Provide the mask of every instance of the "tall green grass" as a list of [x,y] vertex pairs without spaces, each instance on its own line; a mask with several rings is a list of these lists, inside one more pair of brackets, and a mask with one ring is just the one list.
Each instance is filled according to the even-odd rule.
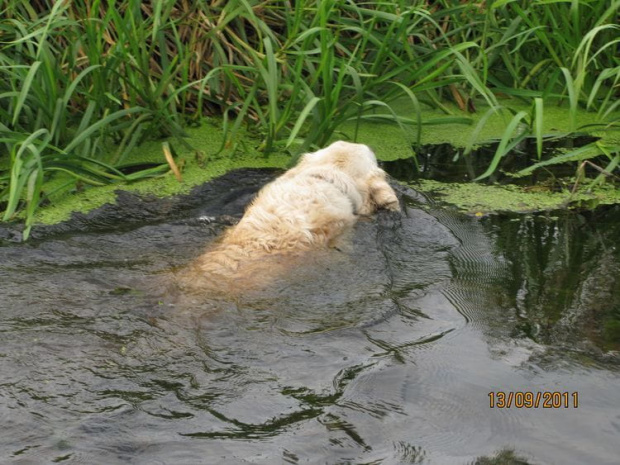
[[171,44],[182,45],[173,23],[164,17],[169,11],[157,11],[144,16],[140,2],[131,1],[114,8],[114,2],[103,5],[96,1],[87,5],[67,2],[41,3],[14,2],[5,4],[0,25],[0,79],[0,142],[5,147],[0,156],[5,168],[0,175],[0,205],[4,206],[3,221],[11,220],[21,208],[25,213],[27,238],[35,210],[48,193],[42,191],[43,181],[52,174],[60,171],[78,181],[94,184],[129,181],[161,173],[162,169],[151,169],[127,175],[121,170],[130,152],[147,132],[182,136],[185,89],[193,85],[184,71],[190,52],[186,47],[179,47],[173,58],[159,51]]
[[[480,120],[465,151],[466,156],[478,141],[476,137],[490,117],[504,117],[507,123],[494,157],[487,170],[475,179],[480,180],[488,178],[499,168],[500,162],[526,138],[536,139],[536,154],[528,154],[530,166],[515,175],[521,176],[555,164],[574,162],[577,170],[587,160],[595,158],[607,160],[602,172],[610,174],[617,169],[620,158],[620,145],[595,142],[542,161],[543,141],[576,133],[583,134],[620,129],[619,106],[620,56],[617,52],[620,45],[620,27],[616,24],[620,7],[620,1],[602,2],[570,0],[519,2],[512,0],[498,0],[483,8],[476,4],[461,5],[461,18],[466,18],[475,27],[461,29],[462,21],[456,20],[454,14],[445,20],[445,35],[455,40],[471,39],[473,34],[479,47],[468,50],[480,53],[466,57],[477,74],[487,77],[487,87],[497,94],[507,95],[528,102],[532,108],[531,112],[516,111],[500,106],[491,105],[491,110]],[[544,106],[561,105],[567,107],[570,122],[567,133],[543,133]],[[578,113],[587,111],[595,112],[595,123],[585,126],[577,126]],[[439,8],[444,10],[450,7],[451,2],[441,2]],[[602,175],[597,177],[597,182],[604,180]]]
[[[123,166],[131,162],[130,154],[144,138],[160,135],[182,137],[184,126],[198,122],[204,114],[222,115],[225,134],[222,146],[235,147],[242,128],[256,134],[264,151],[287,149],[295,153],[327,143],[345,122],[386,118],[401,127],[415,149],[419,143],[425,108],[440,108],[446,115],[432,124],[471,122],[465,115],[453,115],[447,102],[456,103],[464,112],[489,111],[481,121],[503,117],[507,128],[491,166],[479,179],[489,177],[501,164],[501,159],[525,137],[536,137],[537,147],[531,169],[542,168],[543,141],[555,135],[542,133],[545,106],[565,103],[571,116],[571,132],[586,132],[617,127],[620,62],[617,55],[619,36],[616,20],[620,0],[597,2],[588,0],[463,2],[386,0],[373,2],[346,0],[245,0],[184,2],[179,0],[66,2],[5,0],[0,6],[0,204],[5,222],[23,214],[29,231],[35,210],[49,193],[43,191],[46,178],[60,172],[84,183],[124,182],[161,173],[164,167],[126,175]],[[618,170],[618,147],[597,145],[572,157],[581,161],[602,154],[610,159],[606,170]],[[532,103],[532,112],[511,112],[497,97],[506,95]],[[576,114],[588,110],[598,115],[597,127],[578,127]],[[411,109],[406,114],[393,112],[392,101],[406,99]],[[479,125],[473,131],[470,147],[478,143]]]
[[[253,114],[259,131],[264,137],[263,146],[265,150],[290,146],[297,141],[301,142],[301,150],[326,143],[344,121],[374,117],[371,109],[379,107],[388,110],[389,117],[397,124],[414,124],[411,118],[400,118],[391,110],[389,102],[405,96],[410,102],[415,122],[420,123],[420,101],[441,107],[438,94],[443,87],[460,82],[474,86],[481,81],[474,73],[460,72],[455,64],[463,59],[462,52],[477,45],[468,41],[446,48],[439,48],[420,31],[428,30],[431,37],[442,34],[440,27],[424,7],[401,8],[395,2],[374,2],[371,9],[351,2],[333,1],[297,2],[295,9],[282,9],[282,20],[287,26],[277,38],[266,34],[256,48],[250,52],[252,65],[225,65],[222,70],[231,75],[237,73],[253,84],[247,88],[229,136],[232,141],[249,114]],[[478,85],[480,93],[493,102],[493,95],[482,85]],[[447,117],[445,122],[455,120]]]

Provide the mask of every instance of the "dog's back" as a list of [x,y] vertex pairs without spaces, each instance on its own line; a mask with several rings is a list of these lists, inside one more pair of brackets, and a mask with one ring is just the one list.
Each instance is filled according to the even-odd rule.
[[377,165],[375,156],[366,145],[337,142],[324,149],[304,155],[297,166],[263,188],[251,204],[238,224],[226,232],[223,237],[195,262],[188,271],[189,281],[194,273],[211,276],[217,279],[243,278],[249,281],[264,278],[269,266],[285,266],[286,258],[313,249],[335,247],[340,239],[351,229],[360,214],[370,214],[380,207],[398,209],[398,201],[394,192],[385,180],[385,174]]
[[361,199],[354,186],[348,178],[340,173],[323,173],[319,170],[310,170],[306,172],[300,172],[296,176],[279,178],[261,190],[238,224],[228,231],[216,245],[199,258],[198,265],[205,272],[224,274],[234,274],[239,270],[240,264],[260,258],[266,254],[300,252],[314,248],[334,246],[340,236],[348,231],[355,223],[357,210],[361,205]]

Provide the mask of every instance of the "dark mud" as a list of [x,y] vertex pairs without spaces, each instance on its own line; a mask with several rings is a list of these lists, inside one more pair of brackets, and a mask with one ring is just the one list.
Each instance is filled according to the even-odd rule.
[[[506,463],[613,464],[619,455],[620,406],[620,250],[620,208],[613,207],[599,213],[473,218],[443,210],[403,186],[403,215],[380,214],[357,225],[349,248],[317,254],[270,286],[245,297],[212,299],[207,293],[183,297],[171,291],[175,271],[192,261],[227,225],[235,222],[254,193],[276,173],[243,169],[207,184],[187,196],[164,201],[121,194],[118,204],[56,226],[33,229],[33,241],[16,244],[16,230],[3,228],[0,252],[0,422],[0,454],[4,462],[17,464],[58,463],[154,464],[241,463],[429,463],[433,464]],[[567,407],[491,408],[489,393],[569,392]]]

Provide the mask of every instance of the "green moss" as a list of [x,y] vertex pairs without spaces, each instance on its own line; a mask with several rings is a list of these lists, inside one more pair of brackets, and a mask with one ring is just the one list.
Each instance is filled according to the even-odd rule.
[[[487,111],[487,107],[479,105],[476,113],[464,113],[455,106],[449,104],[444,107],[452,113],[448,114],[438,109],[425,108],[422,113],[421,145],[448,143],[457,148],[462,148],[468,145],[474,130]],[[357,141],[371,146],[380,158],[387,161],[410,157],[414,154],[412,146],[415,139],[414,129],[410,126],[405,134],[397,124],[391,124],[364,121],[359,124]],[[546,102],[543,115],[543,134],[565,134],[570,132],[570,115],[567,107],[554,103]],[[505,131],[514,114],[506,110],[497,115],[489,117],[473,143],[482,144],[500,139]],[[392,108],[398,115],[412,119],[416,118],[414,109],[410,102],[403,100],[392,103]],[[601,128],[600,132],[589,130],[594,136],[600,137],[609,144],[620,143],[620,129],[610,130]],[[507,99],[498,101],[505,108],[510,107],[514,112],[522,111],[531,112],[531,106],[520,101]],[[591,112],[579,112],[576,116],[576,128],[596,123],[596,114]],[[354,138],[356,123],[351,121],[341,126],[338,131],[349,138]],[[445,123],[439,124],[440,120],[446,118],[469,119],[469,123]],[[377,110],[376,114],[387,115],[386,110]],[[434,120],[437,124],[423,124]]]
[[[86,188],[79,192],[69,190],[73,184],[70,178],[56,177],[45,186],[45,192],[57,192],[50,195],[51,205],[39,209],[34,220],[38,223],[51,224],[68,219],[73,211],[85,212],[115,201],[115,191],[119,189],[160,196],[165,196],[189,192],[193,187],[236,168],[245,167],[272,167],[285,168],[291,160],[290,155],[283,153],[264,154],[255,149],[260,143],[248,135],[241,137],[237,151],[225,150],[218,154],[222,139],[221,122],[217,119],[207,121],[201,127],[187,128],[187,142],[193,149],[174,139],[168,141],[177,154],[176,162],[182,167],[183,182],[178,182],[172,173],[137,182]],[[432,190],[441,194],[445,200],[466,211],[496,211],[503,210],[520,211],[543,210],[560,207],[568,202],[599,201],[599,194],[580,194],[572,197],[567,193],[545,193],[526,191],[516,187],[483,186],[474,184],[444,184],[425,181],[418,186],[425,191]],[[357,141],[371,146],[379,159],[387,161],[411,157],[414,153],[411,145],[415,138],[413,128],[404,133],[398,125],[364,121],[359,125]],[[447,117],[470,118],[470,124],[457,123],[424,125],[421,136],[421,144],[449,143],[456,147],[468,145],[473,130],[486,110],[481,106],[475,114],[462,113],[456,107],[447,105],[450,115],[435,109],[425,109],[422,116],[425,122]],[[544,111],[544,133],[568,132],[570,123],[567,109],[547,104]],[[161,140],[146,142],[133,151],[130,162],[165,163]],[[505,112],[504,116],[490,117],[479,135],[476,142],[496,140],[501,136],[510,120],[510,112]],[[411,104],[400,100],[392,106],[399,115],[415,119]],[[352,138],[355,132],[355,122],[348,122],[340,127],[334,138]],[[595,114],[582,112],[577,119],[577,126],[594,122]],[[617,189],[614,195],[604,191],[600,196],[602,203],[619,202]],[[620,139],[620,130],[597,133],[610,141]],[[516,110],[529,110],[529,106],[512,100],[503,103]]]
[[533,188],[525,186],[507,185],[486,185],[474,183],[445,183],[428,180],[422,180],[415,183],[413,187],[420,191],[437,195],[438,199],[457,208],[461,211],[479,216],[497,212],[524,212],[545,211],[570,207],[594,207],[598,205],[620,203],[620,190],[611,185],[607,184],[597,187],[590,192],[585,187],[572,194],[568,189],[560,192],[548,191],[543,188]]
[[[49,192],[59,189],[57,193],[50,196],[51,204],[37,211],[35,222],[41,224],[53,224],[68,219],[72,212],[87,212],[108,203],[114,203],[116,198],[115,192],[119,189],[162,197],[187,193],[194,187],[236,168],[245,167],[251,168],[270,167],[285,168],[292,157],[283,153],[273,153],[267,156],[253,148],[259,143],[248,136],[243,141],[243,148],[235,151],[228,150],[218,154],[222,139],[222,131],[212,124],[207,123],[200,127],[187,129],[187,142],[192,149],[173,139],[167,141],[177,154],[175,161],[181,168],[183,181],[179,182],[171,172],[160,176],[131,183],[120,183],[97,187],[88,187],[79,192],[62,188],[72,179],[58,176],[44,187]],[[134,163],[166,163],[162,149],[162,141],[149,141],[137,148],[130,161]]]

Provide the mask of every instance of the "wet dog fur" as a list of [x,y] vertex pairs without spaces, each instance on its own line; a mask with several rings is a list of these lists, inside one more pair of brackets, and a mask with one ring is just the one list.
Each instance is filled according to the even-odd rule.
[[296,255],[305,251],[335,247],[361,216],[370,215],[382,208],[396,211],[400,209],[397,196],[386,180],[386,173],[378,167],[376,157],[367,145],[338,141],[323,149],[303,155],[297,165],[261,189],[238,224],[231,228],[194,263],[188,277],[199,275],[232,278],[249,277],[256,274],[266,258],[281,257],[270,264],[282,263],[282,257]]

